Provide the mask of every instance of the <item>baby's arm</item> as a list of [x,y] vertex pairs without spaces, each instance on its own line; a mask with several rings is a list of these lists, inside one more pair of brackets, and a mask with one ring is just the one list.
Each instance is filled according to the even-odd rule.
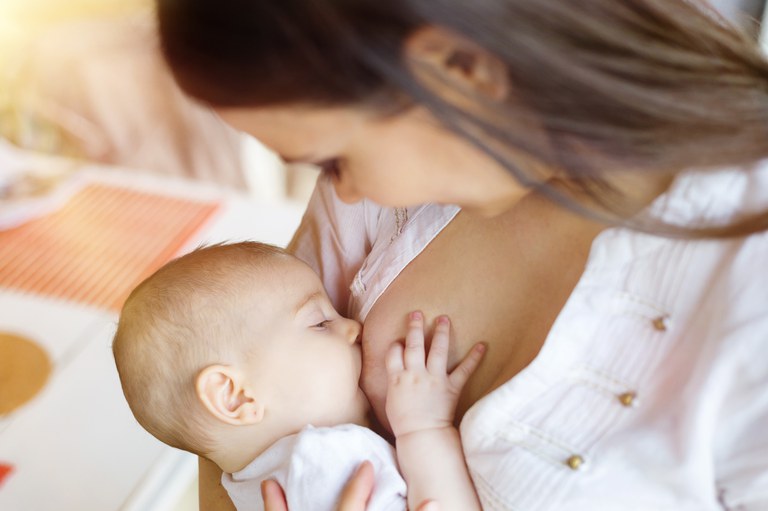
[[481,508],[465,462],[458,430],[453,425],[455,410],[461,390],[479,364],[484,352],[484,345],[477,344],[451,374],[447,373],[450,322],[446,316],[438,318],[428,357],[425,362],[423,315],[415,311],[410,317],[405,347],[395,343],[387,358],[387,369],[389,377],[386,411],[396,439],[396,449],[400,468],[407,483],[409,508],[416,509],[417,505],[427,500],[439,501],[441,511],[459,510],[468,511]]

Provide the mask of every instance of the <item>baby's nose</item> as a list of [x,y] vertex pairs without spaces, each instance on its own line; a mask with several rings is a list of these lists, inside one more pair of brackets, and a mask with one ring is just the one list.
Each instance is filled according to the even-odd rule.
[[355,344],[353,343],[359,342],[360,338],[361,328],[361,324],[356,321],[351,319],[347,319],[348,327],[347,335],[349,340],[350,344]]

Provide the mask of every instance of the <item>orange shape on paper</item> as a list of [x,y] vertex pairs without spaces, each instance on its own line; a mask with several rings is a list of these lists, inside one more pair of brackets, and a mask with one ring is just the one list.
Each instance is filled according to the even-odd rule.
[[14,467],[11,465],[0,462],[0,488],[3,484],[7,477],[14,471]]
[[0,331],[0,416],[9,414],[32,399],[44,386],[51,372],[51,361],[45,350],[32,340],[19,335]]
[[93,183],[79,191],[64,207],[52,214],[29,222],[16,228],[0,232],[0,286],[115,310],[119,310],[133,287],[175,255],[189,238],[201,227],[218,208],[218,203],[197,201]]

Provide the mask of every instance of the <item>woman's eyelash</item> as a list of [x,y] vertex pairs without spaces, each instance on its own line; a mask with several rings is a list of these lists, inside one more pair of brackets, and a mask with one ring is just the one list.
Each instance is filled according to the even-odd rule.
[[329,322],[329,320],[324,320],[319,323],[314,325],[313,324],[313,328],[324,328]]

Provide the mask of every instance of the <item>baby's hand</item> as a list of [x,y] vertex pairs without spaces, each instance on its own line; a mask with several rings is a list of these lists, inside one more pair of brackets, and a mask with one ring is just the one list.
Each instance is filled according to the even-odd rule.
[[479,364],[485,351],[485,345],[479,344],[475,345],[454,370],[448,375],[447,365],[450,331],[450,321],[447,316],[438,317],[428,357],[425,363],[424,330],[424,322],[422,312],[412,312],[404,347],[398,342],[391,347],[387,357],[388,387],[386,402],[386,412],[395,437],[427,429],[452,427],[456,406],[462,389]]

